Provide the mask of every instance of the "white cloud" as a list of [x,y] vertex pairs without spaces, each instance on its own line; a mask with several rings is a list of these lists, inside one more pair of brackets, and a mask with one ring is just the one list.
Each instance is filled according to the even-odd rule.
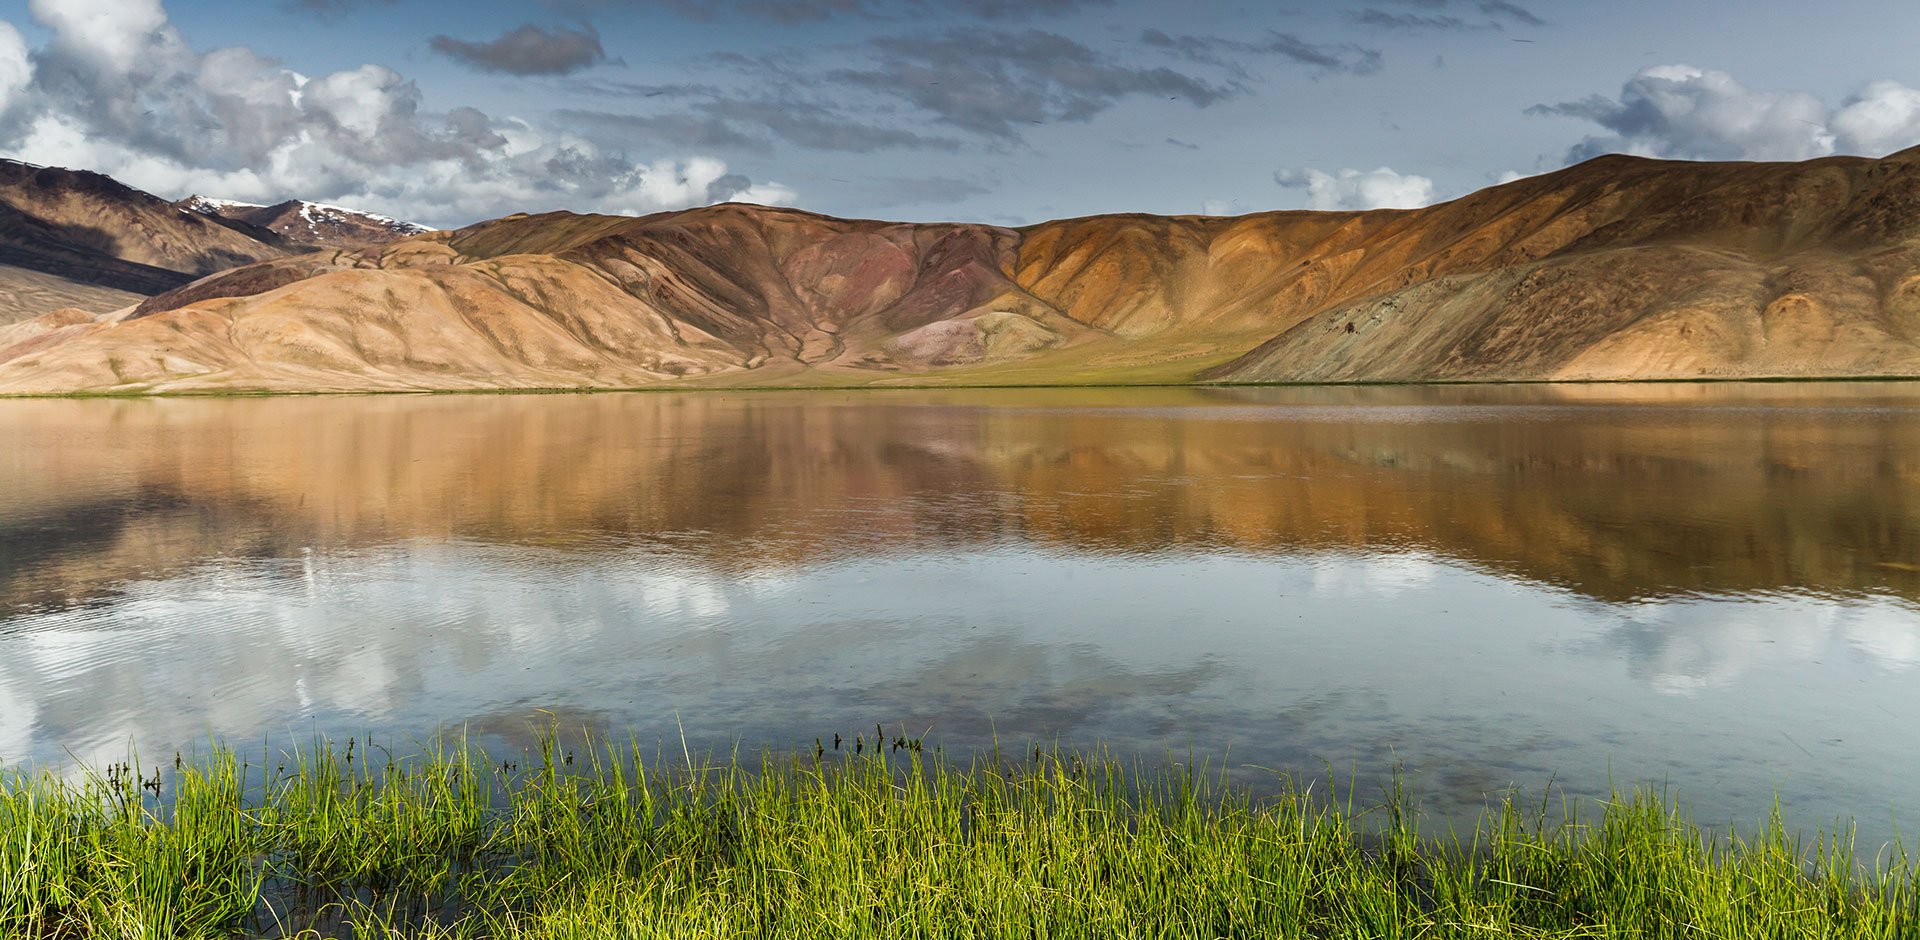
[[745,203],[755,203],[763,205],[789,205],[797,201],[798,195],[796,191],[784,185],[775,182],[753,183],[745,189],[736,192],[723,201]]
[[196,53],[178,34],[157,0],[32,0],[32,15],[54,35],[37,56],[29,56],[17,30],[0,20],[0,154],[26,161],[96,170],[167,197],[196,193],[255,202],[303,198],[350,205],[446,228],[512,212],[557,209],[637,214],[731,199],[776,203],[792,202],[795,193],[779,184],[753,182],[712,157],[635,161],[604,151],[584,138],[467,108],[428,113],[417,85],[390,69],[370,64],[308,79],[241,46]]
[[385,125],[396,119],[404,120],[409,115],[399,109],[411,90],[400,75],[384,67],[368,64],[354,69],[337,72],[306,83],[299,89],[298,102],[312,113],[330,118],[340,129],[355,135],[370,138],[389,129]]
[[100,68],[124,72],[135,68],[143,57],[157,48],[175,49],[181,44],[158,0],[32,0],[28,8],[35,19],[55,31],[54,47],[90,61]]
[[1624,85],[1618,99],[1597,95],[1575,102],[1536,106],[1529,113],[1563,115],[1592,121],[1611,133],[1588,137],[1567,153],[1569,163],[1612,152],[1677,159],[1797,161],[1844,152],[1878,156],[1920,143],[1920,92],[1893,81],[1874,82],[1847,100],[1836,114],[1816,95],[1793,91],[1759,91],[1746,88],[1727,73],[1676,64],[1644,68]]
[[1424,176],[1399,173],[1385,166],[1369,171],[1342,169],[1333,175],[1317,170],[1288,170],[1275,173],[1275,181],[1287,188],[1304,188],[1307,192],[1306,208],[1317,210],[1363,210],[1385,208],[1406,209],[1422,207],[1437,202],[1438,196],[1434,181]]
[[1878,81],[1870,84],[1846,101],[1830,123],[1843,151],[1873,156],[1880,156],[1920,144],[1920,91],[1893,81]]

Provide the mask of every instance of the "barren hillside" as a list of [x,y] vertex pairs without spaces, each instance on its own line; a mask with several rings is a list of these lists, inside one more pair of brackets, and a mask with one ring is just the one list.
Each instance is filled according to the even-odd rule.
[[790,209],[728,204],[638,218],[548,214],[516,216],[386,244],[265,260],[159,294],[124,316],[100,321],[63,314],[0,328],[0,392],[636,387],[666,384],[795,385],[1241,381],[1412,381],[1872,375],[1920,375],[1920,148],[1882,159],[1832,158],[1793,164],[1714,164],[1606,157],[1420,210],[1353,213],[1280,212],[1230,218],[1118,215],[1050,222],[1022,229],[835,219]]

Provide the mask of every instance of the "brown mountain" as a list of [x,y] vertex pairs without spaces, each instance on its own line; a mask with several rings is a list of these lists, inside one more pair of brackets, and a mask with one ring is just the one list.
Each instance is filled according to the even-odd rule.
[[55,315],[0,330],[0,392],[602,387],[663,385],[1490,380],[1920,374],[1920,147],[1884,159],[1836,158],[1789,164],[1664,162],[1614,155],[1416,211],[1282,212],[1231,218],[1118,215],[1050,222],[1022,229],[833,219],[799,211],[732,204],[633,218],[549,214],[517,216],[378,246],[271,260],[222,273],[151,298],[118,323],[81,322]]
[[182,212],[165,200],[97,173],[0,160],[0,324],[64,307],[78,307],[94,313],[114,309],[218,271],[288,254],[290,249],[280,236],[252,225]]
[[244,223],[274,232],[291,246],[303,250],[367,247],[389,243],[398,239],[430,231],[427,227],[368,212],[299,200],[289,200],[272,205],[249,204],[194,195],[173,204],[185,211]]

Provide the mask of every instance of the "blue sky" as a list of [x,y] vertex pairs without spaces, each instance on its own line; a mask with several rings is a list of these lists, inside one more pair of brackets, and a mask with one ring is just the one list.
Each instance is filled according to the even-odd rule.
[[195,193],[260,202],[297,197],[355,205],[444,227],[515,211],[647,212],[729,198],[790,204],[835,215],[1021,223],[1108,211],[1183,213],[1418,205],[1611,150],[1687,159],[1797,159],[1837,152],[1876,155],[1920,143],[1920,5],[1907,0],[1711,3],[1576,3],[1547,0],[1343,0],[1321,4],[1151,3],[1104,0],[485,0],[457,5],[411,0],[3,0],[0,33],[0,156],[101,170],[170,198]]

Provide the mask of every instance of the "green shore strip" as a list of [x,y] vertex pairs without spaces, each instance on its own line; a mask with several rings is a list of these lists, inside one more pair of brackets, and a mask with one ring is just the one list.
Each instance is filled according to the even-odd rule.
[[1421,833],[1414,810],[1392,792],[1372,806],[1331,805],[1295,788],[1257,799],[1188,764],[1125,767],[1099,753],[990,754],[958,766],[904,737],[852,740],[801,755],[702,766],[680,753],[642,761],[638,747],[582,742],[573,749],[549,735],[535,753],[502,761],[458,743],[396,758],[377,746],[318,742],[257,767],[226,751],[154,772],[124,765],[66,780],[43,772],[0,774],[0,936],[164,938],[250,935],[598,938],[1132,937],[1187,938],[1393,937],[1916,938],[1920,917],[1915,870],[1899,849],[1856,860],[1846,837],[1801,841],[1774,817],[1745,835],[1705,832],[1658,795],[1639,793],[1600,803],[1596,812],[1504,802],[1471,832]]

